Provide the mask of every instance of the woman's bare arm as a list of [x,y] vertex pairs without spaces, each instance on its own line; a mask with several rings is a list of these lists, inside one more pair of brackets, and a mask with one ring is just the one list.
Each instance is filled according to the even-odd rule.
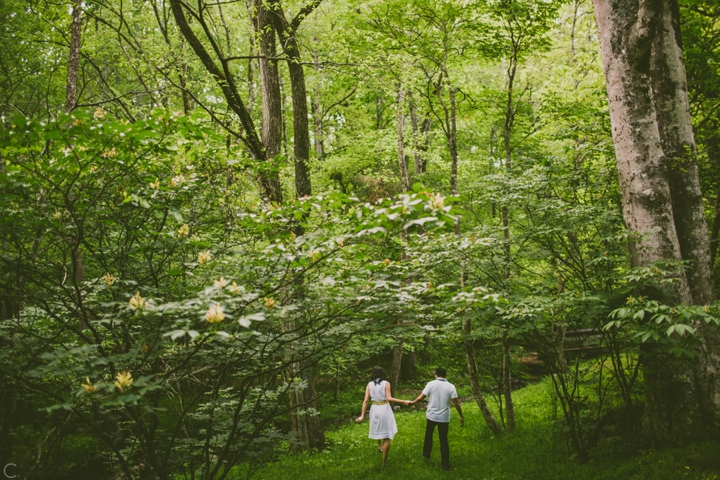
[[392,397],[391,392],[391,386],[389,382],[386,382],[385,392],[386,400],[389,402],[400,403],[405,405],[409,405],[410,401],[406,400],[399,399]]
[[357,423],[360,423],[364,418],[368,402],[370,397],[369,386],[369,384],[366,388],[365,394],[363,402],[361,411],[361,415],[356,420]]

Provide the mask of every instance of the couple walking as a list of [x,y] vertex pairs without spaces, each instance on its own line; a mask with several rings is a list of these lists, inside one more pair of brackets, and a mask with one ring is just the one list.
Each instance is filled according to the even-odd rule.
[[425,437],[422,453],[423,458],[429,459],[431,454],[434,432],[437,426],[439,435],[442,469],[450,470],[449,455],[448,433],[450,418],[450,408],[451,404],[456,408],[460,417],[460,425],[464,427],[464,419],[455,386],[446,380],[446,369],[438,367],[435,371],[435,380],[429,382],[418,397],[413,401],[394,398],[391,394],[391,385],[386,379],[386,371],[381,367],[374,367],[370,381],[367,386],[360,416],[355,422],[359,423],[364,419],[368,401],[372,403],[369,414],[370,424],[369,438],[378,440],[378,449],[382,454],[382,466],[386,464],[391,442],[398,430],[390,403],[398,403],[406,405],[414,404],[428,397],[428,404],[426,414],[427,419]]

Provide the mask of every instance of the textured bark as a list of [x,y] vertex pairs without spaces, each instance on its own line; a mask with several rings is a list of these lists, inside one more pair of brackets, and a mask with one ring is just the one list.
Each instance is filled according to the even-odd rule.
[[451,194],[457,196],[458,194],[457,173],[458,165],[457,138],[456,121],[456,89],[452,86],[449,87],[450,111],[450,115],[448,140],[451,158],[451,178],[450,180]]
[[75,107],[77,100],[77,81],[79,66],[82,26],[82,0],[74,0],[73,5],[71,27],[71,37],[66,86],[65,111],[69,112]]
[[[243,134],[239,134],[238,138],[246,145],[252,158],[260,162],[265,162],[268,158],[263,142],[258,134],[251,116],[242,99],[229,66],[229,60],[223,56],[213,38],[209,38],[215,57],[211,55],[189,25],[183,9],[188,5],[180,0],[169,0],[174,19],[181,33],[205,68],[221,89],[229,107],[238,118],[242,127]],[[269,200],[278,202],[282,201],[282,192],[279,188],[279,181],[277,181],[277,173],[269,172],[263,175],[268,181],[261,181],[261,194]],[[201,15],[197,15],[198,20],[207,36],[210,29]]]
[[[715,260],[717,256],[718,247],[720,244],[720,183],[716,187],[715,197],[714,218],[712,228],[710,245],[711,253],[711,269],[715,264]],[[710,134],[706,139],[706,149],[709,162],[712,167],[716,171],[720,171],[720,136],[716,134]],[[712,127],[714,132],[718,131],[718,127]]]
[[694,304],[703,305],[711,303],[714,299],[714,288],[711,267],[709,237],[700,188],[697,160],[697,151],[692,127],[685,69],[679,31],[679,7],[676,0],[666,0],[660,3],[662,7],[658,12],[658,23],[652,47],[651,64],[652,93],[658,124],[662,149],[667,159],[673,214],[683,260],[691,262],[686,273]]
[[[594,0],[595,10],[606,82],[613,139],[615,147],[624,218],[627,227],[636,237],[630,244],[633,266],[647,265],[662,259],[681,260],[682,256],[676,228],[666,167],[666,158],[662,148],[655,107],[652,96],[650,73],[651,46],[661,15],[655,10],[660,2],[642,1],[613,2],[609,0]],[[688,368],[673,361],[662,346],[646,342],[641,349],[645,387],[645,409],[643,423],[646,441],[655,444],[670,436],[694,434],[698,421],[698,406],[695,386]],[[670,274],[674,281],[672,287],[666,287],[667,298],[684,303],[692,303],[692,297],[684,270],[678,269]]]
[[[595,0],[595,13],[599,34],[608,95],[613,140],[615,147],[624,218],[627,228],[639,237],[632,242],[631,249],[633,266],[646,265],[663,259],[682,260],[675,224],[665,166],[665,157],[662,149],[651,92],[649,74],[649,41],[646,37],[651,37],[652,15],[633,1],[614,4],[609,0]],[[691,296],[687,281],[683,272],[679,271],[674,275],[676,280],[673,287],[680,301],[690,304]]]
[[515,428],[514,406],[512,398],[512,393],[511,374],[510,369],[511,365],[510,350],[510,342],[507,328],[503,333],[502,341],[503,349],[503,392],[504,396],[508,430],[513,432]]
[[403,192],[406,192],[410,190],[410,184],[408,168],[408,160],[405,154],[404,145],[404,140],[405,118],[404,112],[405,94],[402,84],[398,84],[397,107],[397,134],[398,156],[399,170]]
[[297,370],[299,366],[298,364],[294,373],[307,383],[307,388],[291,391],[289,395],[289,404],[291,411],[290,415],[291,423],[291,429],[298,437],[299,442],[307,449],[316,449],[320,450],[323,448],[325,439],[320,422],[320,418],[319,414],[311,414],[308,410],[316,410],[316,393],[314,383],[314,378],[311,372],[307,370],[300,374]]
[[[256,2],[256,32],[258,48],[260,54],[259,67],[262,113],[262,141],[265,151],[266,158],[271,161],[280,154],[282,143],[282,101],[280,89],[275,37],[275,29],[273,25],[271,14],[261,0]],[[282,203],[282,191],[277,172],[266,172],[259,177],[264,190],[269,193],[269,200]]]
[[475,354],[473,346],[469,336],[471,332],[471,324],[469,319],[466,319],[463,324],[463,343],[473,395],[478,406],[488,426],[495,435],[502,433],[500,427],[489,408],[480,387],[479,379],[479,375],[475,359]]
[[400,338],[400,343],[394,347],[393,351],[393,355],[389,382],[391,383],[392,393],[396,391],[400,376],[402,366],[403,352],[403,344]]
[[[316,82],[315,85],[312,102],[312,112],[314,128],[313,132],[315,151],[318,159],[323,160],[325,155],[324,143],[323,112],[321,101],[321,95],[319,82]],[[313,57],[315,64],[315,69],[317,73],[319,69],[319,60],[317,52],[313,52]]]
[[185,53],[186,47],[186,43],[184,39],[185,38],[181,38],[181,53],[182,61],[179,74],[179,80],[181,88],[181,92],[183,105],[183,111],[186,115],[189,114],[192,109],[191,98],[187,86],[188,65]]
[[[71,38],[66,83],[65,113],[69,112],[73,110],[77,102],[77,82],[79,66],[82,26],[82,0],[75,0],[73,6],[71,28]],[[70,238],[69,242],[72,248],[71,255],[73,278],[74,283],[78,284],[84,281],[84,267],[82,255],[78,242]]]
[[287,62],[290,78],[293,109],[295,185],[297,198],[301,198],[312,195],[309,161],[311,146],[310,142],[306,84],[303,66],[301,62],[300,51],[296,36],[295,20],[288,22],[279,2],[275,1],[270,3],[272,10],[271,14],[283,46],[284,53],[288,59]]
[[425,118],[419,125],[416,106],[411,97],[412,91],[409,91],[410,104],[409,107],[411,121],[413,140],[413,149],[414,171],[416,176],[422,175],[426,170],[426,158],[429,140],[430,122],[429,118]]
[[[690,262],[687,276],[693,302],[698,305],[706,305],[714,302],[714,284],[712,274],[712,258],[707,224],[705,216],[698,172],[697,154],[691,119],[686,76],[680,32],[680,18],[677,0],[664,0],[658,14],[658,28],[652,48],[651,65],[652,86],[662,147],[668,161],[669,179],[674,217],[683,259]],[[718,326],[697,322],[703,341],[697,352],[698,362],[695,368],[695,384],[698,390],[700,415],[704,424],[711,425],[720,423],[720,334]]]

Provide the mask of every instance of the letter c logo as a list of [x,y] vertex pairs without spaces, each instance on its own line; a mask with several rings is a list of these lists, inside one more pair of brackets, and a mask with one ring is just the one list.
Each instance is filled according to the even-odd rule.
[[10,476],[7,471],[8,467],[12,466],[14,467],[17,465],[13,463],[10,463],[4,466],[3,472],[6,478],[10,478],[10,479],[15,478],[18,476],[16,475]]

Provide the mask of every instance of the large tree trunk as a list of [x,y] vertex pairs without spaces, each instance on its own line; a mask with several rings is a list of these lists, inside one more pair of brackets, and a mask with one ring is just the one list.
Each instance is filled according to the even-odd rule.
[[683,54],[680,42],[679,21],[679,7],[676,0],[666,0],[661,3],[663,8],[658,12],[658,27],[652,47],[651,65],[652,94],[657,117],[662,149],[666,157],[669,170],[669,181],[674,219],[683,260],[690,262],[687,278],[694,304],[703,305],[711,303],[714,299],[714,289],[711,267],[708,229],[703,206],[698,171],[696,146],[692,127]]
[[475,355],[473,346],[469,336],[471,332],[471,324],[468,318],[463,323],[463,342],[471,385],[472,391],[476,402],[481,411],[481,413],[491,431],[497,435],[501,433],[500,427],[489,408],[480,387],[479,375],[475,359]]
[[[676,0],[664,0],[658,15],[658,27],[652,47],[651,70],[653,98],[656,109],[661,143],[668,162],[669,180],[675,224],[683,260],[690,262],[687,277],[693,303],[697,305],[706,305],[714,302],[714,284],[712,274],[712,255],[698,172],[696,145],[692,127],[685,69],[681,42],[679,5]],[[695,383],[698,389],[700,414],[705,424],[712,425],[720,421],[720,328],[699,321],[698,327],[704,340],[698,352],[698,362],[695,369]]]
[[[652,15],[646,0],[642,2],[629,1],[614,5],[610,0],[594,0],[609,102],[609,109],[615,148],[624,219],[628,229],[637,236],[631,243],[632,265],[646,265],[663,259],[682,260],[674,219],[669,188],[654,106],[652,99],[649,75],[649,61]],[[673,287],[680,301],[690,303],[692,299],[685,274],[679,270],[674,275],[675,281]]]
[[[271,14],[260,0],[256,4],[256,30],[258,49],[260,54],[259,69],[262,109],[262,141],[265,151],[266,158],[270,161],[280,154],[282,142],[282,107],[277,60],[275,34]],[[260,180],[264,191],[268,192],[269,201],[282,202],[282,191],[277,171],[273,171],[260,174]]]
[[[633,266],[647,265],[663,259],[681,260],[682,256],[675,223],[665,161],[652,94],[650,76],[650,49],[658,19],[655,9],[658,3],[646,0],[617,2],[610,0],[594,0],[596,20],[598,28],[603,62],[625,223],[630,232],[636,236],[631,243],[631,257]],[[695,387],[688,368],[672,360],[663,346],[646,343],[642,349],[643,372],[646,384],[644,426],[646,440],[655,443],[672,434],[691,433],[693,425],[697,424],[697,404]],[[672,287],[667,287],[667,301],[692,302],[692,296],[685,273],[679,268],[670,274],[674,281]]]

